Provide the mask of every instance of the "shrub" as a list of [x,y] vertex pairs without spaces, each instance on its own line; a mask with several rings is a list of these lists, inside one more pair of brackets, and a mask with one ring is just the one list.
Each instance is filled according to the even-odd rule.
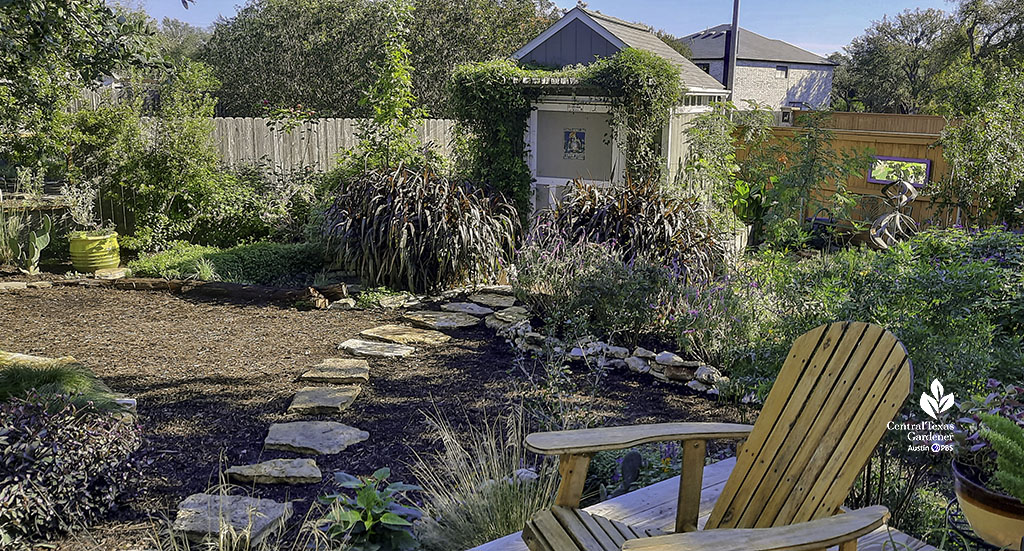
[[60,395],[71,396],[70,400],[80,407],[92,404],[98,409],[107,410],[118,408],[115,393],[92,373],[89,369],[70,357],[28,363],[20,361],[16,357],[0,352],[0,403],[15,398],[25,398],[35,391],[42,396]]
[[596,337],[634,345],[639,338],[659,332],[658,323],[669,296],[679,287],[676,274],[670,269],[641,255],[624,264],[619,250],[609,243],[599,244],[583,240],[572,240],[548,226],[539,226],[516,254],[516,271],[513,284],[517,296],[545,321],[546,330],[554,336],[573,338],[593,333]]
[[271,284],[299,275],[311,277],[323,268],[323,253],[318,245],[309,243],[287,244],[261,242],[224,249],[194,245],[183,242],[174,242],[169,250],[143,257],[128,264],[134,274],[145,277],[161,277],[171,279],[186,277],[202,278],[215,276],[221,280],[249,284]]
[[518,229],[518,221],[514,208],[500,196],[489,197],[481,190],[440,177],[429,170],[417,171],[401,168],[393,171],[371,170],[343,186],[325,216],[325,233],[328,240],[328,248],[336,263],[357,271],[365,283],[415,291],[433,291],[450,285],[494,278],[502,268],[502,262],[510,256]]
[[133,467],[129,457],[141,445],[141,431],[137,426],[88,406],[78,406],[69,397],[48,397],[32,394],[25,398],[15,398],[0,404],[0,463],[4,466],[0,489],[0,536],[14,540],[48,538],[88,524],[110,508],[132,479]]
[[996,230],[976,235],[957,230],[931,230],[886,251],[849,250],[798,262],[776,253],[765,253],[743,270],[732,284],[750,298],[732,313],[739,323],[748,324],[751,340],[728,351],[726,363],[742,374],[765,380],[773,379],[789,346],[798,335],[822,323],[846,319],[868,321],[887,327],[904,343],[914,363],[916,379],[928,381],[938,377],[945,385],[969,392],[980,390],[988,378],[1013,379],[1024,359],[1024,346],[1020,333],[1024,279],[1018,263],[1024,256],[1024,238]]
[[630,181],[623,185],[605,188],[579,181],[575,182],[551,215],[553,226],[570,239],[614,244],[622,254],[623,261],[630,263],[640,256],[646,256],[670,266],[689,280],[711,279],[720,269],[724,248],[712,218],[697,199],[673,196],[662,190],[655,181]]
[[461,433],[439,412],[426,416],[442,445],[437,453],[426,457],[417,455],[412,471],[424,488],[424,509],[427,515],[417,527],[417,533],[425,549],[440,551],[455,549],[469,549],[520,530],[537,511],[551,506],[559,475],[553,465],[535,465],[523,444],[527,431],[522,411],[514,411],[502,419],[470,425],[467,434]]

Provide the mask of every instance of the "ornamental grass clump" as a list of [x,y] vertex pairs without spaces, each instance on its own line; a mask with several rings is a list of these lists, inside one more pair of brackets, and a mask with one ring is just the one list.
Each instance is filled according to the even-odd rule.
[[423,488],[425,518],[415,529],[424,549],[442,551],[457,549],[469,549],[520,530],[536,511],[551,507],[559,476],[553,464],[535,463],[535,458],[529,455],[524,445],[527,429],[523,412],[520,408],[497,420],[468,425],[466,432],[458,431],[440,411],[426,416],[440,441],[439,452],[426,456],[417,455],[411,470]]
[[[59,396],[70,396],[69,400],[80,406],[91,405],[97,409],[107,411],[121,408],[116,402],[116,394],[87,368],[71,357],[54,359],[34,358],[27,360],[19,356],[0,352],[0,402],[5,402],[15,398],[24,398],[34,393],[40,397]],[[64,399],[57,398],[58,403]]]
[[641,257],[647,257],[661,262],[689,281],[708,281],[720,272],[724,255],[724,246],[712,218],[698,199],[675,196],[663,190],[655,180],[630,180],[625,184],[604,188],[578,180],[569,188],[565,197],[550,214],[553,227],[572,240],[614,244],[621,253],[623,262],[630,263]]
[[335,263],[357,272],[366,283],[419,292],[432,291],[463,283],[492,280],[499,275],[512,253],[520,224],[515,208],[500,195],[487,195],[483,190],[439,176],[427,168],[419,171],[400,167],[393,170],[369,170],[340,187],[337,197],[325,215],[325,236]]

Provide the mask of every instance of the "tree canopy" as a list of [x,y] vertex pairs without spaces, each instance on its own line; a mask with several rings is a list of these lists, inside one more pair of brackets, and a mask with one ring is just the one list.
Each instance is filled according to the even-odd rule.
[[833,103],[838,109],[901,113],[950,113],[959,108],[956,104],[968,99],[959,88],[964,85],[958,67],[965,65],[983,69],[991,80],[1002,69],[1024,59],[1024,0],[959,0],[951,14],[935,9],[909,10],[874,22],[841,53],[833,54],[831,60],[838,63],[833,84]]
[[54,116],[82,87],[112,74],[121,67],[156,63],[151,46],[152,30],[141,20],[118,14],[102,0],[2,0],[0,4],[0,91],[0,152],[10,150],[22,135],[34,133],[50,124]]
[[[212,66],[223,87],[219,93],[222,111],[233,116],[259,116],[267,109],[301,106],[321,116],[355,117],[369,114],[359,101],[377,79],[374,68],[381,66],[387,24],[374,0],[251,0],[233,17],[215,22],[213,33],[198,57]],[[445,92],[451,73],[458,64],[509,55],[546,27],[558,13],[550,2],[530,0],[414,0],[408,43],[411,51],[413,90],[421,105],[436,115],[443,115]]]

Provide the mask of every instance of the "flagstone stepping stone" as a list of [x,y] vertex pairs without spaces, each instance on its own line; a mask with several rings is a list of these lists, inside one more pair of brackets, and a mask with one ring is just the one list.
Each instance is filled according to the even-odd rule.
[[207,538],[217,538],[220,533],[232,531],[239,535],[247,534],[250,543],[256,543],[277,529],[282,527],[292,513],[291,503],[281,503],[268,499],[260,499],[243,496],[219,495],[199,493],[191,495],[179,504],[173,529],[182,532],[190,539],[198,541]]
[[419,311],[406,314],[403,319],[417,326],[429,329],[453,329],[471,327],[480,324],[480,319],[475,316],[463,313],[457,312]]
[[299,381],[308,382],[338,384],[353,384],[369,381],[369,367],[366,359],[330,358],[324,360],[299,377]]
[[489,315],[494,313],[493,309],[470,302],[455,302],[442,305],[442,310],[449,312],[462,313],[480,317]]
[[369,433],[341,423],[325,421],[299,421],[301,422],[281,423],[271,425],[264,443],[266,449],[279,450],[315,455],[327,455],[339,453],[350,446],[368,439]]
[[324,414],[339,413],[351,405],[360,392],[361,387],[353,385],[340,387],[306,387],[299,390],[295,395],[288,409],[288,413],[313,414]]
[[256,464],[236,466],[226,469],[225,474],[237,481],[248,483],[267,484],[303,484],[318,483],[322,481],[323,476],[314,459],[310,458],[298,458],[294,459],[275,459]]
[[516,323],[530,318],[530,312],[525,308],[517,306],[513,306],[494,313],[496,319],[509,323]]
[[451,340],[450,336],[438,331],[423,329],[409,326],[397,325],[385,325],[362,331],[359,335],[390,342],[410,345],[414,344],[431,345],[442,344]]
[[350,339],[340,344],[338,348],[353,354],[364,356],[391,358],[408,356],[414,352],[415,348],[409,346],[398,344],[369,341],[358,339]]
[[491,293],[477,293],[469,296],[468,300],[475,303],[484,305],[493,308],[505,308],[513,306],[515,302],[515,298],[513,296]]

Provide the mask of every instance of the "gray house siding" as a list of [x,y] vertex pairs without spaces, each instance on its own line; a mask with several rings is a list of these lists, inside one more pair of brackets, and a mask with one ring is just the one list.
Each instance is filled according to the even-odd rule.
[[612,56],[618,51],[617,47],[579,20],[574,20],[547,40],[525,56],[521,61],[549,67],[561,67],[577,64],[587,64],[593,62],[595,58]]

